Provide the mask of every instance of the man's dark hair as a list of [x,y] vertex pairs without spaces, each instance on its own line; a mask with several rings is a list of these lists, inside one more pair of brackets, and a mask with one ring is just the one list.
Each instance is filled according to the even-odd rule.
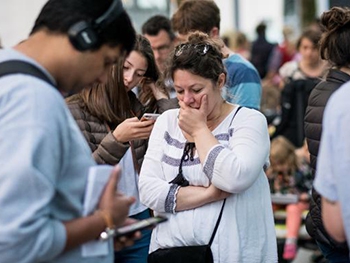
[[172,25],[174,31],[184,35],[197,30],[209,34],[211,30],[215,27],[220,28],[220,10],[215,2],[211,0],[187,0],[182,3],[172,17],[171,21]]
[[143,24],[142,29],[142,33],[143,35],[147,34],[152,36],[156,36],[161,30],[165,30],[168,34],[171,40],[175,40],[175,35],[172,29],[170,19],[164,16],[160,15],[155,15],[150,18]]
[[[47,30],[53,33],[64,34],[68,34],[68,31],[71,26],[76,23],[83,20],[91,23],[107,11],[111,5],[113,0],[49,0],[42,9],[37,19],[31,32],[31,34],[35,33],[40,30]],[[99,40],[101,45],[106,44],[112,46],[122,45],[122,48],[128,53],[132,50],[135,40],[135,31],[132,25],[129,15],[124,10],[117,18],[103,28],[98,33]]]
[[263,22],[262,22],[258,24],[256,28],[256,32],[259,36],[263,35],[261,36],[265,36],[266,28],[267,27],[265,23]]

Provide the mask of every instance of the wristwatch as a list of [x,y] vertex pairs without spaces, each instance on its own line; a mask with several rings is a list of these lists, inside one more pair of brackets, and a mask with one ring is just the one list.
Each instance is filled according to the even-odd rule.
[[115,229],[114,228],[110,228],[108,227],[102,232],[101,232],[99,240],[104,241],[108,240],[109,238],[114,237],[115,233]]
[[114,236],[115,234],[115,228],[113,220],[111,215],[108,211],[104,210],[96,210],[95,213],[97,213],[102,217],[105,222],[107,227],[106,228],[103,232],[100,233],[100,237],[98,238],[102,241],[105,241]]

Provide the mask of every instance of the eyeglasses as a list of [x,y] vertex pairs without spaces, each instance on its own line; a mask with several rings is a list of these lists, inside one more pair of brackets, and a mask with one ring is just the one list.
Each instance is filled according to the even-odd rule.
[[180,56],[184,51],[189,49],[192,48],[200,55],[203,56],[211,49],[212,49],[212,46],[208,44],[191,44],[187,43],[185,44],[181,44],[177,46],[174,53],[176,57]]

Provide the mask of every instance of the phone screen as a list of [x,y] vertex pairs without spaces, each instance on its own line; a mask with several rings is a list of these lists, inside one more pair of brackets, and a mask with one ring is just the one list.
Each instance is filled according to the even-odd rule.
[[151,217],[137,222],[133,224],[129,225],[116,229],[115,236],[118,237],[122,236],[129,235],[137,231],[142,230],[149,227],[152,227],[167,220],[167,218],[163,217],[155,216],[157,217]]

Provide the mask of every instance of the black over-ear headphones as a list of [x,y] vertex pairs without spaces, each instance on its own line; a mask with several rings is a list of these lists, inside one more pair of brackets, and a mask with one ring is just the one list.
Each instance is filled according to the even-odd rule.
[[82,51],[90,50],[96,48],[100,45],[99,36],[99,32],[105,27],[117,18],[124,10],[121,0],[113,0],[111,5],[106,12],[99,17],[91,23],[83,20],[78,22],[74,24],[69,28],[68,33],[69,39],[71,43],[77,50]]

